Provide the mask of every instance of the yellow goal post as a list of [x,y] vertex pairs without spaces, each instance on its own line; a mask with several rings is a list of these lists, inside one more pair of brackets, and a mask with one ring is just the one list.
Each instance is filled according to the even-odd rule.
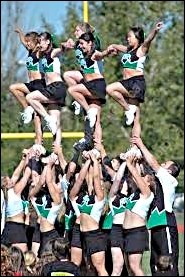
[[[34,139],[35,137],[35,133],[1,133],[1,139],[5,139],[9,140],[12,139]],[[84,137],[84,133],[82,132],[62,132],[62,138],[80,138]],[[42,137],[48,139],[53,137],[52,133],[48,132],[44,132]]]

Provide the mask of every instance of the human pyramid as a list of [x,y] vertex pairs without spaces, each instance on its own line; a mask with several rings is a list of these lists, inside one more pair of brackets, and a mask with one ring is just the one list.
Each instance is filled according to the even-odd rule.
[[[105,50],[101,50],[101,42],[94,27],[87,23],[79,23],[74,31],[75,41],[71,38],[59,45],[52,34],[45,32],[41,33],[31,32],[24,34],[20,28],[16,29],[22,44],[26,47],[28,54],[26,63],[29,79],[29,83],[18,83],[10,85],[10,91],[25,110],[21,114],[24,125],[34,122],[35,132],[35,141],[33,146],[22,151],[22,157],[12,176],[2,177],[1,193],[2,197],[1,208],[1,247],[3,255],[12,263],[15,252],[23,259],[20,267],[8,268],[7,263],[3,262],[3,272],[7,277],[7,271],[14,276],[48,276],[85,276],[89,274],[96,276],[145,276],[142,261],[144,251],[150,251],[150,267],[152,276],[178,276],[178,232],[173,207],[175,189],[178,183],[176,178],[180,171],[179,165],[173,160],[160,164],[150,152],[141,139],[140,114],[140,104],[144,102],[146,86],[144,75],[144,66],[152,41],[163,26],[163,22],[157,22],[146,38],[142,27],[132,27],[127,34],[127,45],[111,44]],[[108,100],[107,96],[111,97],[124,109],[126,126],[131,126],[130,148],[112,159],[108,156],[102,141],[101,110]],[[84,114],[84,137],[73,145],[73,155],[70,161],[66,161],[61,144],[62,135],[61,128],[61,111],[64,106],[67,93],[72,97],[75,115]],[[121,54],[122,80],[107,85],[103,73],[104,58]],[[69,51],[75,51],[76,60],[79,65],[79,70],[67,71],[61,74],[61,57]],[[44,146],[43,135],[43,121],[53,136],[52,152],[47,151]]]

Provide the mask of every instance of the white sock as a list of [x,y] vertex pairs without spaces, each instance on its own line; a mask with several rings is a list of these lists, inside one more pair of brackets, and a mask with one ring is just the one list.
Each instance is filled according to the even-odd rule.
[[24,110],[24,112],[27,112],[28,111],[33,113],[34,111],[34,110],[32,106],[27,106]]
[[50,115],[46,115],[44,118],[45,121],[49,121],[50,119]]
[[137,106],[132,104],[129,104],[129,111],[131,111],[135,112],[137,108]]

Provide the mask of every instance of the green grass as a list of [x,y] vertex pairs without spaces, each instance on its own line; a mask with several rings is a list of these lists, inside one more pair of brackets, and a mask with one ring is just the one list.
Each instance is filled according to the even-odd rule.
[[[184,233],[179,233],[179,274],[180,276],[184,276]],[[147,276],[151,276],[150,267],[150,252],[148,251],[144,253],[143,260],[143,269],[146,277]],[[178,225],[179,224],[184,224],[184,213],[180,214],[177,214],[176,216]]]

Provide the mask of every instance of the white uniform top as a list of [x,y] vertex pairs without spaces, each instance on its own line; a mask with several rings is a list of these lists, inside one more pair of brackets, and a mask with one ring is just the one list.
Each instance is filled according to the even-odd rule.
[[148,211],[149,211],[150,205],[153,200],[154,196],[153,192],[151,192],[150,196],[147,198],[140,197],[136,202],[134,206],[131,210],[133,212],[137,214],[143,218],[144,219],[146,219]]
[[159,180],[162,186],[164,196],[164,200],[165,210],[171,213],[173,209],[173,203],[175,199],[175,189],[178,184],[178,182],[175,177],[172,176],[165,168],[161,167],[160,167],[158,171],[156,172],[156,176]]
[[8,191],[8,199],[6,207],[6,216],[8,217],[12,217],[17,215],[23,212],[24,212],[24,210],[22,202],[21,196],[20,196],[15,193],[13,188],[10,188]]

